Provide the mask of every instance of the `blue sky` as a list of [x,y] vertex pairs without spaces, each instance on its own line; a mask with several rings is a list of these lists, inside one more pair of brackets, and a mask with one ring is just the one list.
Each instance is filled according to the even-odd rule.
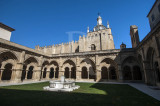
[[[113,36],[116,49],[119,49],[120,44],[123,42],[127,45],[127,49],[131,47],[131,41],[129,33],[130,29],[130,25],[137,25],[139,30],[140,40],[141,40],[147,35],[150,30],[150,28],[147,16],[148,13],[155,1],[156,0],[0,0],[0,22],[1,22],[17,30],[12,33],[11,41],[34,49],[36,45],[45,46],[62,43],[63,42],[67,42],[71,40],[66,32],[76,31],[86,33],[88,25],[92,29],[97,24],[96,20],[98,15],[97,14],[99,11],[103,20],[103,25],[107,26],[107,21],[109,21]],[[79,33],[73,35],[73,40],[79,40]]]

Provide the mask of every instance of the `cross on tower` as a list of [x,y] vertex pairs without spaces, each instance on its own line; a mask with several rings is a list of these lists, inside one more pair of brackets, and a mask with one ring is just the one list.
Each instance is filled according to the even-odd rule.
[[98,16],[100,16],[100,13],[98,11]]

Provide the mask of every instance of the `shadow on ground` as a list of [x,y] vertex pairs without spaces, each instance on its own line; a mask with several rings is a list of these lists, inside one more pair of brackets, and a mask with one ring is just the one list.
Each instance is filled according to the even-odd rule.
[[68,93],[66,92],[57,92],[43,91],[42,88],[35,90],[39,87],[32,86],[32,88],[27,86],[31,86],[26,84],[23,90],[23,85],[19,86],[1,87],[0,90],[0,103],[2,106],[5,105],[27,106],[30,105],[65,105],[70,106],[68,105],[82,106],[91,105],[96,106],[94,105],[101,106],[105,105],[110,106],[114,105],[123,106],[137,105],[144,106],[156,106],[160,105],[160,102],[156,100],[151,97],[146,95],[139,91],[133,88],[128,85],[124,85],[106,84],[100,84],[82,83],[76,83],[76,84],[81,86],[81,88],[73,92]]

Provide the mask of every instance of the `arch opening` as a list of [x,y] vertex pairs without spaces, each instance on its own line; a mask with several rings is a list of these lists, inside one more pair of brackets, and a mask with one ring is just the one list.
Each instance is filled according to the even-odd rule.
[[107,67],[102,67],[101,70],[101,78],[104,79],[108,79],[108,72]]
[[50,73],[49,78],[54,78],[54,68],[50,68]]
[[87,79],[88,78],[88,74],[87,69],[86,67],[82,67],[82,71],[81,76],[82,79]]
[[64,72],[65,78],[69,78],[69,68],[67,66],[65,69],[65,74]]
[[2,80],[11,80],[12,70],[12,66],[13,68],[12,64],[9,63],[5,65],[4,70],[2,76]]
[[27,79],[32,79],[33,73],[33,71],[34,67],[32,66],[30,66],[29,69],[27,76]]
[[124,66],[123,71],[123,79],[126,80],[132,80],[131,68],[128,66]]

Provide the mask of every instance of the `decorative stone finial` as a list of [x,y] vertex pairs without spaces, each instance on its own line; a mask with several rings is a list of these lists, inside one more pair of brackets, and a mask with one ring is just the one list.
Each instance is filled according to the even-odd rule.
[[89,33],[89,25],[87,28],[87,33]]
[[110,28],[109,23],[107,20],[107,28]]

